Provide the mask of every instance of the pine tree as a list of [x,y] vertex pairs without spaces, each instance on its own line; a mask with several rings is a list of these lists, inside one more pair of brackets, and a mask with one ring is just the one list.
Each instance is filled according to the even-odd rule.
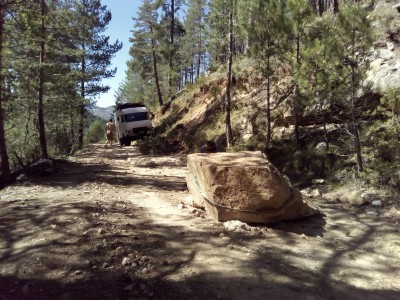
[[201,73],[204,73],[208,65],[207,58],[206,45],[207,41],[206,36],[205,25],[207,13],[207,0],[189,0],[186,4],[189,8],[184,22],[185,34],[183,38],[182,45],[179,51],[182,61],[182,67],[181,65],[182,73],[183,83],[189,82],[193,83],[194,79],[199,77]]
[[343,75],[347,80],[345,83],[349,95],[347,103],[351,114],[351,124],[354,143],[354,147],[357,161],[358,173],[364,170],[361,147],[359,120],[363,111],[359,111],[357,105],[357,92],[361,89],[368,65],[368,56],[372,43],[372,33],[370,24],[367,18],[367,12],[359,5],[355,4],[351,4],[341,9],[338,15],[336,25],[339,47],[336,53],[341,63],[340,66]]
[[228,41],[227,52],[228,50],[227,57],[227,66],[226,85],[225,108],[225,129],[226,135],[227,147],[229,148],[234,144],[233,138],[230,114],[231,116],[231,91],[232,69],[233,46],[234,38],[234,11],[237,6],[237,2],[234,0],[229,0],[228,26],[229,30],[228,31],[227,43]]
[[4,49],[3,45],[4,33],[4,25],[6,14],[5,10],[6,6],[0,3],[0,157],[1,161],[0,178],[4,182],[9,180],[10,173],[10,169],[8,153],[6,141],[5,136],[5,130],[4,126],[5,122],[5,111],[3,107],[3,103],[5,100],[3,90],[4,85],[5,87],[5,79],[3,74],[4,58]]
[[[307,38],[306,27],[311,20],[312,12],[311,7],[308,0],[288,0],[285,9],[290,32],[288,34],[293,42],[289,48],[289,61],[291,62],[292,72],[295,79],[297,76],[301,76],[300,69],[302,65],[301,56],[303,49],[307,48]],[[294,114],[294,121],[295,131],[294,129],[295,139],[299,149],[301,146],[300,138],[299,121],[300,114],[304,107],[304,98],[299,89],[299,84],[295,81],[294,93],[292,107]]]
[[243,25],[247,30],[249,38],[249,44],[250,54],[257,60],[259,68],[266,80],[266,107],[267,127],[266,148],[270,147],[272,137],[271,118],[271,83],[274,76],[275,76],[274,69],[279,62],[279,58],[282,58],[284,52],[286,40],[285,35],[287,23],[284,17],[283,5],[282,1],[268,0],[259,0],[251,2],[243,1],[240,9],[248,15],[243,19],[245,23]]
[[86,111],[86,106],[90,105],[90,100],[109,90],[109,86],[105,86],[101,85],[101,80],[105,78],[109,78],[114,76],[116,69],[109,70],[112,57],[122,48],[122,44],[118,40],[110,45],[108,36],[103,35],[112,17],[110,12],[105,5],[102,5],[100,0],[81,0],[76,2],[73,25],[78,31],[73,34],[74,39],[76,46],[80,48],[78,53],[79,61],[77,68],[80,74],[80,89],[81,103],[79,109],[80,116],[79,125],[79,149],[83,144],[84,123]]
[[160,30],[159,37],[160,43],[164,50],[164,55],[163,55],[165,62],[166,68],[168,69],[167,74],[168,80],[167,97],[170,99],[173,93],[176,89],[178,85],[178,74],[176,66],[177,60],[176,62],[177,46],[180,42],[176,39],[183,35],[183,29],[181,24],[177,18],[177,14],[180,9],[181,5],[181,0],[158,0],[159,2],[156,7],[160,7],[161,6],[164,13],[161,17],[159,29]]
[[210,59],[211,69],[216,69],[220,64],[224,64],[227,59],[227,47],[226,38],[228,35],[229,28],[226,21],[229,15],[229,6],[227,0],[210,0],[209,7],[209,12],[207,24],[207,38],[209,41],[207,45],[207,50],[210,55]]
[[339,95],[339,89],[333,90],[336,82],[338,82],[338,78],[335,67],[338,61],[336,56],[333,51],[336,43],[332,38],[332,22],[329,17],[323,16],[322,18],[318,18],[310,27],[307,46],[301,53],[301,64],[297,76],[297,84],[301,90],[302,94],[309,99],[309,105],[318,108],[320,121],[323,127],[324,135],[324,141],[326,145],[326,150],[329,151],[329,140],[327,128],[327,120],[326,116],[329,112],[329,108],[332,106],[333,94]]
[[158,35],[159,31],[158,20],[159,15],[155,5],[151,0],[144,0],[142,5],[139,9],[137,18],[134,18],[134,26],[135,30],[132,31],[132,37],[129,39],[132,44],[130,50],[130,54],[133,59],[131,61],[131,67],[141,74],[142,78],[147,81],[151,80],[155,85],[158,102],[161,107],[164,103],[161,90],[161,84],[159,74],[159,63],[161,59],[160,57]]

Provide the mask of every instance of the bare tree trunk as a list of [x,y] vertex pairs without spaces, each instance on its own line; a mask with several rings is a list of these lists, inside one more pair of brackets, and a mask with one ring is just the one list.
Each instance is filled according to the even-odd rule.
[[1,163],[0,176],[3,182],[9,180],[10,173],[10,169],[9,160],[6,142],[5,137],[5,131],[4,127],[5,119],[5,112],[3,108],[2,104],[4,100],[3,97],[4,78],[2,70],[3,70],[3,34],[4,14],[3,5],[1,1],[0,6],[0,153]]
[[[155,50],[155,43],[153,37],[152,37],[151,41],[152,45],[152,51],[154,75],[155,79],[157,92],[159,104],[161,106],[163,105],[163,101],[160,87],[158,75],[157,66],[157,60]],[[151,29],[151,34],[153,35],[153,29],[151,26],[150,31]]]
[[230,115],[231,111],[231,96],[230,92],[231,86],[231,76],[232,60],[233,52],[232,54],[233,42],[233,5],[231,0],[230,6],[229,17],[229,23],[228,46],[228,51],[227,68],[226,91],[225,107],[226,115],[225,119],[226,135],[227,147],[230,148],[233,143],[233,136],[232,132]]
[[317,0],[317,14],[320,16],[324,15],[323,14],[324,8],[323,4],[323,0]]
[[333,13],[337,14],[339,11],[339,4],[338,2],[340,1],[336,0],[333,0]]
[[197,71],[197,79],[200,75],[201,59],[201,41],[199,38],[199,43],[197,57],[197,61],[196,65],[197,63],[196,69],[197,67],[196,73]]
[[[299,123],[299,103],[298,105],[299,97],[299,89],[296,82],[294,104],[295,125],[295,137],[297,146],[300,150],[301,146],[300,140]],[[300,62],[300,38],[299,33],[297,33],[296,42],[296,59],[298,65]]]
[[363,172],[364,169],[363,166],[360,138],[359,133],[359,128],[358,119],[356,114],[355,93],[355,69],[354,71],[355,66],[352,66],[352,90],[351,101],[352,119],[354,135],[354,140],[355,148],[357,159],[358,173]]
[[[317,90],[317,98],[319,106],[319,112],[321,116],[323,128],[325,144],[326,144],[326,151],[328,152],[330,147],[329,142],[329,137],[327,129],[327,124],[325,116],[323,110],[323,100],[322,100],[319,92]],[[316,85],[318,84],[317,82]]]
[[169,66],[169,70],[168,95],[168,99],[170,99],[172,95],[172,88],[173,82],[172,77],[174,62],[174,36],[175,16],[175,7],[174,0],[171,0],[171,13],[170,32],[170,44],[171,50],[170,48]]
[[[85,81],[83,78],[81,81],[81,100],[82,102],[79,107],[79,118],[78,139],[78,148],[82,150],[83,144],[84,127],[85,111],[85,102],[84,104],[85,98]],[[86,65],[84,57],[82,57],[81,68],[82,75],[84,75],[86,71]]]
[[45,51],[45,33],[46,35],[45,20],[46,15],[45,8],[45,1],[41,0],[40,4],[41,6],[41,35],[42,39],[40,43],[40,66],[39,75],[38,108],[38,117],[39,137],[42,154],[43,159],[48,157],[47,149],[47,145],[45,133],[44,114],[44,80],[45,82],[44,73]]
[[[271,110],[270,99],[271,95],[270,91],[271,77],[270,75],[267,75],[267,131],[266,144],[266,148],[269,149],[270,147],[271,142],[272,138],[271,119]],[[270,67],[270,56],[268,56],[267,59],[267,69],[269,73]]]

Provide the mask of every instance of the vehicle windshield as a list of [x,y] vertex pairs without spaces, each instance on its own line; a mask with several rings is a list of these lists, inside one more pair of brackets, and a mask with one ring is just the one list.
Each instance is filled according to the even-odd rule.
[[136,112],[138,113],[134,113],[126,114],[125,117],[125,122],[130,122],[146,120],[148,119],[147,112]]

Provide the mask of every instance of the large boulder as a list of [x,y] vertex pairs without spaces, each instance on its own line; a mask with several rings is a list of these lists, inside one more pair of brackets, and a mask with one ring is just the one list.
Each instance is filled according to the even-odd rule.
[[309,216],[319,212],[318,207],[303,200],[300,192],[291,186],[281,173],[259,152],[246,151],[235,153],[219,153],[205,154],[201,153],[188,155],[188,173],[186,179],[189,191],[192,195],[192,206],[205,208],[208,213],[215,219],[219,221],[238,220],[248,223],[269,223]]

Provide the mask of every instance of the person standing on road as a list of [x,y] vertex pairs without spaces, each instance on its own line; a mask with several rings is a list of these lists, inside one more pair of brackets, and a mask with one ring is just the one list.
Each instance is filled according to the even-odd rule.
[[111,148],[112,148],[114,137],[115,128],[115,124],[114,124],[112,119],[110,118],[108,122],[107,122],[105,126],[106,140],[105,148],[107,148],[107,145],[110,144]]

